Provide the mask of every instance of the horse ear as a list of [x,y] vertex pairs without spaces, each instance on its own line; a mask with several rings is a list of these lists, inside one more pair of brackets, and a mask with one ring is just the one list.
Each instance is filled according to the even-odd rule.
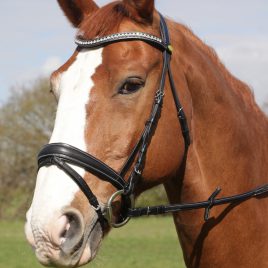
[[154,2],[154,0],[124,0],[123,2],[125,3],[132,17],[136,20],[140,22],[147,23],[152,23],[153,17],[153,12],[155,7]]
[[91,13],[99,9],[99,8],[96,3],[92,0],[57,0],[61,8],[66,16],[72,24],[73,26],[77,28],[86,16]]

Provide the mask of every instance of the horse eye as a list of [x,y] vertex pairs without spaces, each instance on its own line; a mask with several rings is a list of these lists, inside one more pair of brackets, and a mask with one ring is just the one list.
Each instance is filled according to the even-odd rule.
[[140,89],[144,86],[144,81],[142,79],[138,78],[130,78],[125,81],[125,83],[120,87],[119,92],[119,94],[126,95],[126,94],[130,94],[134,93]]

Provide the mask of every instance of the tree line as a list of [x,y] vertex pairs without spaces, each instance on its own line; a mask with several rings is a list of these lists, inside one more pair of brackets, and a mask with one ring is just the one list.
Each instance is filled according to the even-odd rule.
[[49,83],[47,79],[40,79],[28,86],[20,86],[13,88],[9,100],[0,108],[0,218],[9,218],[24,217],[27,206],[32,197],[32,192],[35,184],[36,166],[36,154],[42,145],[47,143],[52,130],[55,112],[55,102],[49,93]]

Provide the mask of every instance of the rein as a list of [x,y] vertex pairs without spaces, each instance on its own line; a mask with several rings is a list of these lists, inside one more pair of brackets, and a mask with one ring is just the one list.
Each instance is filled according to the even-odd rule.
[[[163,65],[159,87],[156,93],[150,116],[146,123],[141,136],[120,172],[117,172],[100,160],[89,154],[70,145],[62,143],[54,143],[45,145],[38,155],[38,168],[55,165],[72,178],[86,196],[90,204],[98,215],[99,220],[103,228],[108,224],[113,227],[120,227],[126,224],[130,218],[146,215],[156,215],[187,210],[205,208],[205,214],[204,219],[208,220],[211,207],[224,204],[244,201],[252,197],[256,197],[268,192],[268,184],[249,192],[238,195],[217,199],[215,198],[221,190],[217,188],[207,201],[192,203],[156,206],[141,208],[134,208],[134,192],[144,169],[144,162],[148,146],[153,135],[153,131],[157,126],[158,120],[163,103],[165,82],[168,75],[173,97],[177,112],[185,145],[185,157],[191,142],[187,120],[184,111],[179,99],[172,75],[170,63],[172,52],[172,47],[170,41],[169,32],[165,20],[160,13],[160,26],[161,38],[146,33],[138,32],[126,32],[114,34],[92,40],[83,40],[78,37],[75,41],[79,48],[94,49],[108,45],[117,42],[138,40],[145,42],[162,51],[163,55]],[[71,165],[77,166],[91,173],[99,178],[112,184],[118,191],[113,194],[109,199],[106,206],[101,206],[97,198],[82,177],[75,171]],[[113,202],[118,196],[122,196],[122,205],[118,221],[113,221],[113,210],[112,206]],[[124,179],[131,167],[133,167],[128,178]]]

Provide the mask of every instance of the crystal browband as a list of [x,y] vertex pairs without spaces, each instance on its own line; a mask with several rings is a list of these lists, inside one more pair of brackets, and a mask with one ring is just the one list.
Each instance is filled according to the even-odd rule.
[[120,32],[122,33],[118,33],[96,38],[91,40],[85,40],[80,37],[76,37],[75,42],[79,47],[84,48],[95,48],[100,47],[107,44],[122,41],[130,41],[141,40],[148,43],[159,46],[161,49],[166,50],[169,44],[165,44],[163,40],[160,38],[156,36],[141,32]]

